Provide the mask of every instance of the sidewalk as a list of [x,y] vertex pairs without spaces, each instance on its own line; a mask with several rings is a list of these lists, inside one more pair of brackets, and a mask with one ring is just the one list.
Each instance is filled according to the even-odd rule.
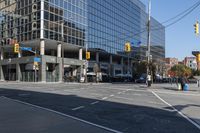
[[76,119],[60,114],[57,113],[52,111],[39,108],[26,104],[15,101],[4,97],[0,97],[0,131],[2,133],[81,133],[85,132],[86,133],[110,133],[112,132],[102,128],[97,125],[93,125],[89,123]]
[[[174,83],[172,85],[169,83],[165,84],[152,84],[152,88],[155,89],[162,89],[171,90],[178,91],[177,85]],[[198,92],[200,92],[200,87],[197,86],[197,84],[189,84],[189,91]]]

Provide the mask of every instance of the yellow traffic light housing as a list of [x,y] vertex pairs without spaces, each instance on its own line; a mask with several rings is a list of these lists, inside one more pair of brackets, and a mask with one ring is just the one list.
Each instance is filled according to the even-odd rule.
[[197,54],[196,60],[198,61],[196,62],[200,62],[200,54]]
[[194,26],[195,30],[195,34],[198,35],[199,33],[199,22],[197,21]]
[[14,46],[14,53],[19,53],[19,48],[20,48],[18,43],[15,43]]
[[125,43],[125,52],[130,52],[131,50],[131,46],[130,42],[126,42],[128,43]]
[[86,59],[89,60],[90,58],[90,52],[86,52]]

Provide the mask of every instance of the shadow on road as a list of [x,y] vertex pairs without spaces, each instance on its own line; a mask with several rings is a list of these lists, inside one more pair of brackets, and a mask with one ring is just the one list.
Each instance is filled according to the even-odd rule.
[[[149,107],[134,105],[125,104],[117,102],[113,102],[100,100],[81,97],[74,95],[65,95],[50,93],[45,93],[39,92],[18,90],[12,89],[8,89],[0,88],[0,96],[4,96],[10,98],[15,99],[43,107],[64,113],[70,115],[107,127],[124,132],[131,133],[175,133],[179,132],[184,133],[199,133],[198,129],[183,118],[179,116],[176,112],[171,111],[167,111],[157,108]],[[85,108],[73,111],[72,109],[80,106],[84,106]],[[99,101],[99,103],[92,105],[90,105],[96,101]],[[15,109],[12,110],[15,111]]]

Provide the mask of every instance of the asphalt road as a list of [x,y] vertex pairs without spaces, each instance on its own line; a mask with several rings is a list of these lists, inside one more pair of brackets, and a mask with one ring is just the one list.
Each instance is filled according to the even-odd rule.
[[[45,84],[23,83],[8,83],[10,84],[0,83],[0,96],[3,96],[53,110],[72,116],[76,117],[89,122],[121,132],[132,133],[161,133],[175,133],[179,132],[184,133],[199,133],[200,131],[200,110],[200,106],[199,102],[200,92],[197,88],[188,92],[182,92],[174,90],[175,86],[168,85],[164,84],[160,85],[154,85],[150,88],[147,88],[143,85],[135,84],[137,85],[127,84],[56,84]],[[15,111],[14,107],[12,111]]]

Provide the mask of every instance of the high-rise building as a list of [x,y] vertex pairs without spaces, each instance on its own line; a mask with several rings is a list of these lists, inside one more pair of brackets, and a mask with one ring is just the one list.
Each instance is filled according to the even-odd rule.
[[[62,81],[65,76],[70,81],[78,79],[87,73],[93,71],[94,66],[98,66],[100,71],[105,75],[113,77],[119,74],[131,74],[132,60],[146,60],[145,56],[147,41],[147,30],[146,32],[147,16],[145,5],[138,0],[52,0],[0,0],[0,39],[1,43],[0,80],[6,80],[54,82]],[[151,25],[152,26],[151,31],[152,38],[151,43],[151,54],[153,60],[158,61],[165,57],[165,28],[159,22],[152,18]],[[129,53],[124,52],[124,45],[126,42],[130,42],[132,46],[132,51]],[[88,66],[85,60],[85,54],[86,48],[91,54]],[[15,43],[19,43],[20,49],[19,53],[14,53],[13,48]]]

